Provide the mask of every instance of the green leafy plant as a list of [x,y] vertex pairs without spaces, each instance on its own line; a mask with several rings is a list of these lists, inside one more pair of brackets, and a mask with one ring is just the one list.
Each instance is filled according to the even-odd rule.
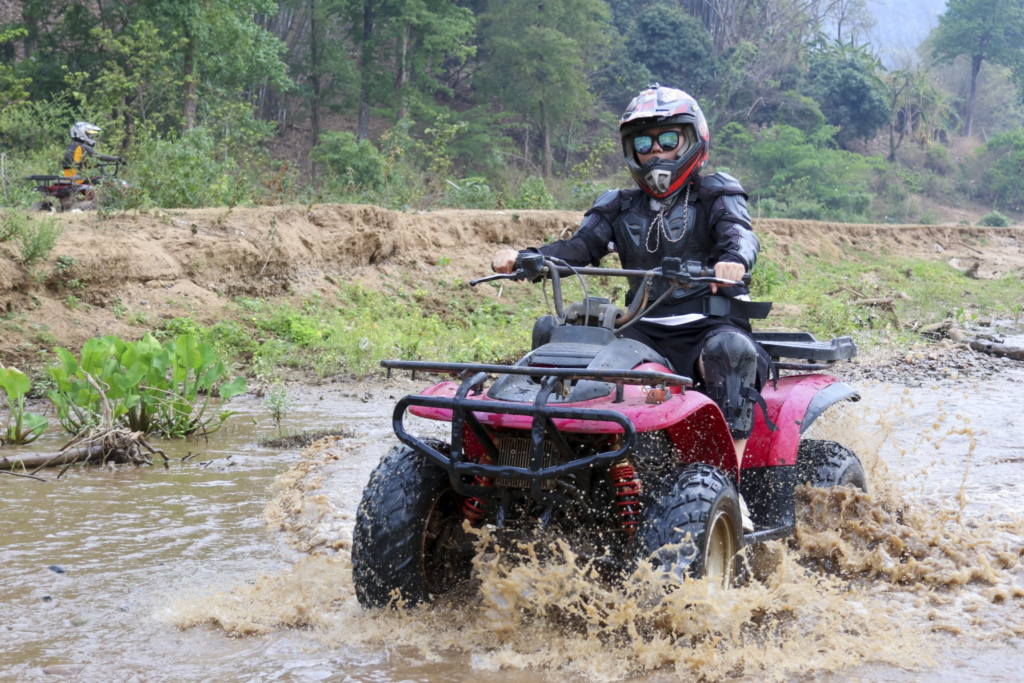
[[79,359],[62,347],[55,349],[61,363],[48,371],[58,387],[47,394],[57,409],[59,421],[68,432],[79,433],[96,423],[102,411],[100,394],[87,379],[90,374],[104,389],[115,423],[125,424],[135,431],[160,434],[167,437],[183,437],[199,432],[208,434],[217,430],[233,413],[229,410],[207,416],[215,385],[220,383],[217,392],[221,399],[227,399],[247,391],[245,379],[240,377],[221,383],[227,373],[223,362],[218,359],[212,346],[192,335],[181,335],[163,345],[152,335],[148,334],[137,342],[125,342],[114,336],[89,339],[83,347]]
[[1010,219],[999,211],[994,210],[979,219],[978,226],[995,227],[1006,227],[1010,225]]
[[321,134],[319,144],[312,149],[309,156],[312,161],[323,165],[326,174],[333,182],[358,188],[366,188],[377,189],[383,186],[385,181],[384,168],[385,160],[368,139],[357,140],[355,135],[348,132],[328,131]]
[[5,390],[10,411],[8,421],[0,435],[0,443],[17,445],[30,443],[36,440],[48,427],[48,421],[44,416],[32,414],[25,411],[24,399],[31,387],[30,381],[26,375],[14,367],[0,367],[0,386]]
[[264,406],[268,409],[277,426],[279,439],[282,436],[281,421],[294,405],[286,389],[281,384],[275,384],[263,401]]
[[19,226],[18,235],[18,246],[25,266],[31,266],[40,261],[46,261],[63,232],[63,227],[56,222],[51,216],[36,220],[28,218]]
[[539,177],[530,177],[523,181],[515,195],[511,197],[507,203],[508,208],[519,209],[555,209],[555,201],[546,186],[543,179]]

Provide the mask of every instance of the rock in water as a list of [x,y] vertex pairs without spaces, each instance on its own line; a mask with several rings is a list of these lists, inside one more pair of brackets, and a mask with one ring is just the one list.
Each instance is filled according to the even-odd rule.
[[61,566],[57,565],[52,565],[48,567],[48,568],[55,573],[60,574],[65,574],[66,572]]
[[61,676],[73,676],[81,672],[86,666],[82,664],[59,664],[57,665],[52,665],[42,668],[45,674]]

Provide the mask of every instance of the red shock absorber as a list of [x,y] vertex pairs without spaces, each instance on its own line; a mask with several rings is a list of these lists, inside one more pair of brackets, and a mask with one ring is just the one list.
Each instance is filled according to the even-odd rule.
[[614,489],[614,493],[620,516],[622,527],[631,537],[635,534],[639,519],[640,509],[639,495],[640,491],[640,482],[637,478],[631,464],[627,461],[623,460],[613,466],[608,472]]
[[[464,517],[472,524],[475,524],[483,518],[485,513],[485,505],[484,501],[476,497],[467,497],[464,501],[462,509]],[[492,487],[494,482],[491,478],[475,476],[472,483],[477,486]]]
[[[466,455],[473,461],[492,465],[492,461],[469,427],[465,426],[463,430],[464,447]],[[482,499],[475,497],[467,497],[464,501],[462,509],[464,518],[474,525],[485,516],[485,503]],[[474,476],[473,482],[474,486],[493,487],[493,479],[489,477]]]

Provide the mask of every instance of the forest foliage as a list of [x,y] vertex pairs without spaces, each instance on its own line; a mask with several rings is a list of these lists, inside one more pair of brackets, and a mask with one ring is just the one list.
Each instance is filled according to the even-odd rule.
[[109,200],[107,208],[190,207],[295,201],[361,201],[393,207],[584,208],[608,186],[625,184],[615,120],[631,97],[652,81],[683,88],[700,99],[712,130],[712,166],[740,176],[759,215],[845,220],[935,221],[923,198],[980,202],[1009,213],[1024,204],[1020,170],[1024,160],[1024,0],[952,0],[929,38],[913,52],[893,55],[870,43],[872,17],[866,0],[362,0],[56,0],[6,0],[0,8],[0,181],[5,206],[26,206],[36,199],[23,175],[58,171],[70,123],[84,119],[103,127],[101,151],[131,160],[122,176],[134,190]]

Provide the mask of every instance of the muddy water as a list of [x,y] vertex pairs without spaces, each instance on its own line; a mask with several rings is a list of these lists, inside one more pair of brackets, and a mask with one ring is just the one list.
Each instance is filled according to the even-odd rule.
[[503,565],[499,558],[485,557],[477,568],[483,581],[480,597],[404,614],[365,614],[354,601],[348,559],[352,520],[367,475],[391,442],[390,407],[407,386],[371,389],[374,397],[344,395],[353,389],[308,390],[286,427],[348,426],[357,436],[322,444],[303,455],[260,448],[253,443],[269,422],[256,399],[235,400],[233,424],[204,443],[172,444],[171,456],[202,455],[169,467],[74,470],[56,484],[0,477],[0,680],[53,680],[42,668],[62,664],[85,664],[76,680],[532,680],[538,679],[763,680],[1019,681],[1024,665],[1024,595],[1018,564],[1024,546],[1024,410],[1024,368],[1007,362],[1004,376],[987,386],[862,387],[867,400],[817,427],[819,438],[836,438],[854,447],[866,462],[874,497],[806,495],[799,541],[791,548],[778,544],[774,563],[762,581],[724,595],[699,582],[680,586],[664,600],[654,577],[639,575],[626,593],[594,585],[569,553],[550,566]]

